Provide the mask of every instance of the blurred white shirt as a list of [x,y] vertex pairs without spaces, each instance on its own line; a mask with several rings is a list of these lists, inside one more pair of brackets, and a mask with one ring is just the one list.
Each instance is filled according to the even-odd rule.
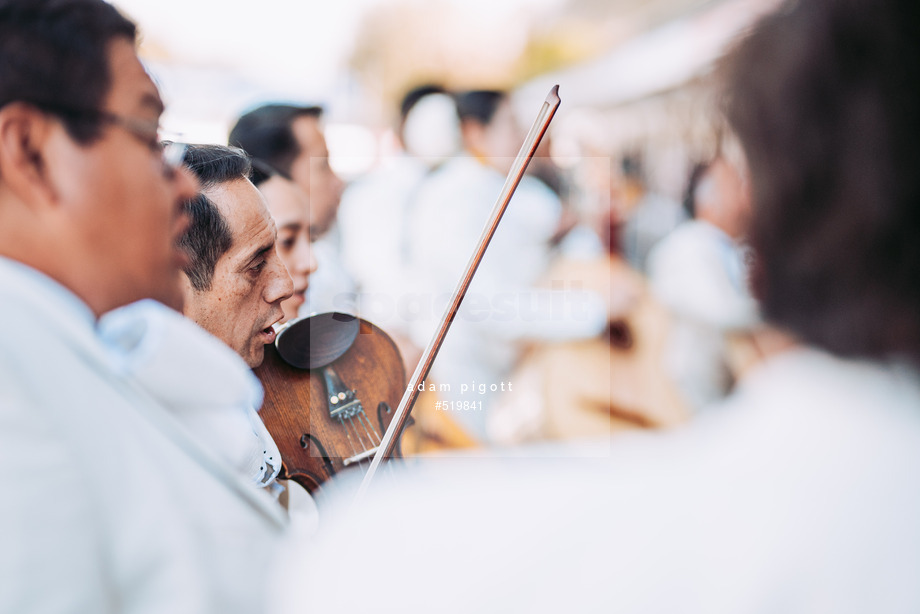
[[[553,253],[549,242],[556,231],[562,209],[558,198],[541,181],[525,176],[516,191],[481,262],[462,305],[431,372],[434,379],[451,387],[442,397],[455,401],[483,401],[483,411],[454,414],[473,432],[482,437],[485,431],[484,413],[493,399],[492,395],[463,396],[462,386],[499,385],[518,359],[522,342],[585,338],[599,334],[606,324],[606,305],[600,295],[575,288],[535,288],[548,269]],[[426,347],[475,249],[504,184],[505,176],[471,157],[455,157],[431,175],[419,188],[410,215],[409,251],[413,289],[402,306],[414,342],[420,347]]]
[[357,303],[361,316],[389,330],[393,328],[407,333],[405,321],[397,316],[397,301],[412,289],[411,273],[408,269],[407,236],[409,221],[409,207],[416,189],[429,170],[424,164],[413,157],[404,155],[388,158],[382,167],[352,184],[344,192],[338,217],[342,241],[342,263],[354,280],[358,294]]
[[688,218],[679,203],[661,195],[650,192],[646,192],[629,216],[621,230],[621,236],[623,255],[632,267],[644,274],[648,272],[648,259],[651,250]]
[[[180,378],[149,389],[125,373],[127,355],[112,351],[87,306],[64,287],[38,271],[0,257],[0,459],[8,469],[0,480],[0,542],[0,612],[81,612],[130,614],[223,612],[240,614],[261,611],[269,566],[290,525],[278,503],[196,436],[166,402],[200,399],[208,382],[189,383]],[[211,391],[218,405],[227,399],[222,390]],[[195,341],[179,338],[188,347]]]
[[[381,476],[358,507],[342,496],[323,512],[333,519],[319,539],[289,572],[302,581],[286,593],[286,613],[324,610],[398,612],[579,612],[736,614],[757,612],[863,614],[867,612],[910,613],[920,611],[920,491],[920,379],[916,370],[899,365],[842,360],[818,351],[803,349],[779,354],[746,377],[728,400],[683,430],[603,441],[594,451],[605,458],[573,458],[573,448],[524,448],[516,458],[435,460],[388,480]],[[385,560],[387,573],[364,574],[357,592],[349,566],[368,560]],[[411,578],[408,591],[396,578]]]
[[115,310],[104,315],[98,325],[100,338],[104,341],[117,371],[140,386],[165,407],[217,456],[245,478],[260,486],[267,486],[275,480],[281,468],[281,457],[273,439],[256,413],[262,404],[263,394],[261,385],[243,360],[223,343],[180,314],[152,300],[145,300]]
[[742,250],[727,234],[706,221],[692,220],[684,223],[652,249],[648,261],[649,279],[652,291],[673,316],[665,353],[666,368],[689,405],[697,410],[724,397],[730,386],[731,378],[726,361],[725,334],[753,329],[760,322],[758,306],[748,289],[748,277]]

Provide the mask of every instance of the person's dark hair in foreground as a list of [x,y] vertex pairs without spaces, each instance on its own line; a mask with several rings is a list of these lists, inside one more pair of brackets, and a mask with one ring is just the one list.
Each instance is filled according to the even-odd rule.
[[700,184],[710,167],[712,161],[700,161],[693,164],[689,173],[682,197],[682,206],[688,217],[692,219],[696,216],[696,193]]
[[753,281],[766,319],[810,343],[840,355],[884,358],[904,355],[920,363],[920,136],[920,42],[917,4],[912,0],[895,0],[881,4],[843,0],[807,0],[767,17],[727,61],[727,116],[744,147],[750,168],[754,213],[751,240],[758,257]]
[[86,145],[99,135],[104,121],[98,113],[111,84],[106,42],[119,36],[134,42],[137,29],[110,4],[88,0],[44,2],[35,0],[3,0],[0,4],[0,107],[14,101],[28,102],[43,110],[59,116],[74,139]]

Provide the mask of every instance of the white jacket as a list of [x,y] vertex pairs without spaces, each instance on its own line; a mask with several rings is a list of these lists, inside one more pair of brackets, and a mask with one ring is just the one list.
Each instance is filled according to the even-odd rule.
[[283,512],[267,493],[259,490],[194,439],[169,411],[141,388],[125,379],[97,336],[95,320],[88,308],[66,289],[34,270],[0,257],[0,460],[5,468],[0,479],[0,578],[0,612],[33,613],[250,613],[262,611],[267,571],[288,524]]

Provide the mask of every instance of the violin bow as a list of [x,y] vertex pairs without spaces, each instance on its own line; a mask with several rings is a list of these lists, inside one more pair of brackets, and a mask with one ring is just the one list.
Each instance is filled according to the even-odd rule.
[[427,376],[490,242],[508,205],[560,104],[558,93],[559,86],[555,85],[548,94],[513,164],[476,247],[442,317],[436,332],[423,353],[408,386],[386,431],[358,490],[356,500],[360,500],[373,479],[382,460],[390,455],[409,417],[410,412],[419,395],[418,386]]

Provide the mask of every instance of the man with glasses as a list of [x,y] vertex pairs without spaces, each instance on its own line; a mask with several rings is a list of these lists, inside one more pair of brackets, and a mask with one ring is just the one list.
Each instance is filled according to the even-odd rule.
[[[184,385],[148,387],[129,374],[157,339],[152,320],[113,331],[102,314],[147,297],[178,308],[181,303],[180,271],[188,259],[177,244],[188,223],[182,203],[197,193],[196,181],[179,165],[180,149],[160,147],[157,126],[164,105],[135,53],[135,26],[102,0],[0,0],[0,460],[6,468],[0,481],[0,612],[161,612],[260,612],[265,572],[287,523],[272,497],[247,484],[180,425],[168,402],[192,408],[197,399],[181,397]],[[229,349],[211,347],[206,354],[223,356],[231,372],[247,371]],[[185,342],[196,351],[206,341],[192,333]]]

